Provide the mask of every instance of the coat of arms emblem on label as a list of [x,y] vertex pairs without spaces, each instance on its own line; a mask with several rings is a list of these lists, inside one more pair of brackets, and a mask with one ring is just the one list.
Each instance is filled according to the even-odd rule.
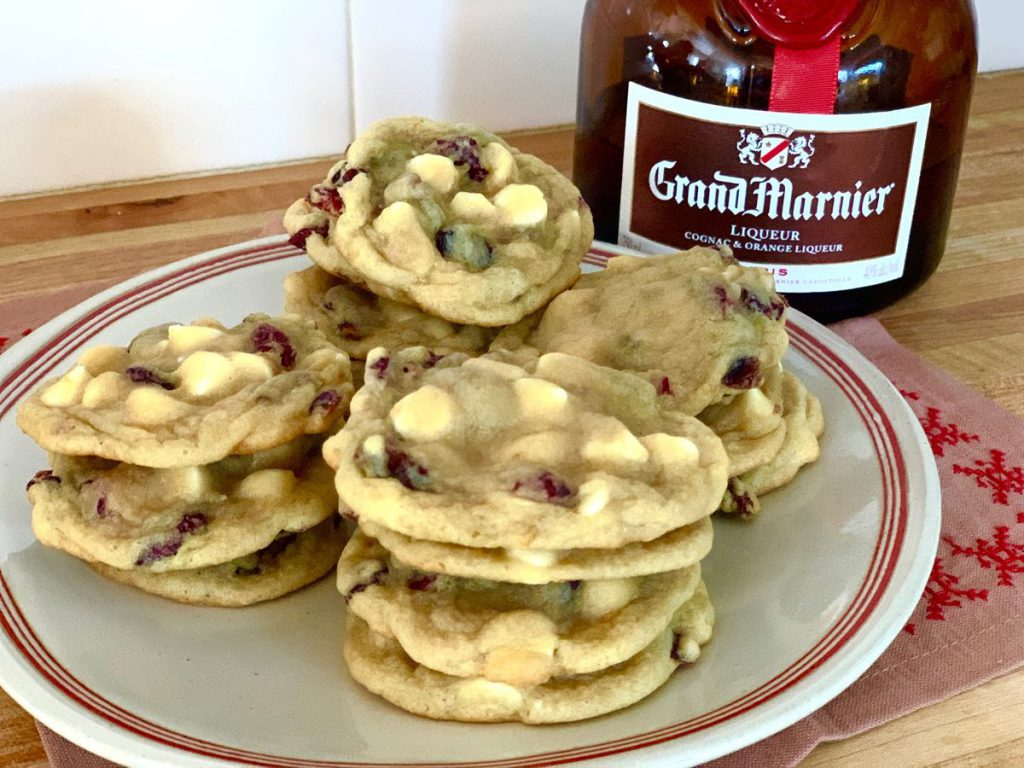
[[749,129],[740,128],[740,140],[736,145],[741,163],[766,166],[770,171],[788,167],[792,169],[807,168],[815,152],[814,143],[815,134],[794,134],[794,128],[779,124],[765,125],[760,132]]

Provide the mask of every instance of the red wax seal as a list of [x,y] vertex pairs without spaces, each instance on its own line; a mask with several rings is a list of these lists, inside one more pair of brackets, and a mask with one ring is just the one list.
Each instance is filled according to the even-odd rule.
[[821,46],[843,26],[861,4],[863,0],[737,0],[761,35],[777,44],[790,48],[813,48]]

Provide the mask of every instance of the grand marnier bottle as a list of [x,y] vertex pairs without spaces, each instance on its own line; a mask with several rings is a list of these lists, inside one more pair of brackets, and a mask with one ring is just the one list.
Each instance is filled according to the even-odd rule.
[[593,210],[599,238],[655,253],[705,244],[728,244],[741,261],[770,268],[792,304],[825,321],[873,311],[910,292],[935,271],[944,250],[977,61],[975,19],[968,0],[587,0],[582,31],[574,178]]

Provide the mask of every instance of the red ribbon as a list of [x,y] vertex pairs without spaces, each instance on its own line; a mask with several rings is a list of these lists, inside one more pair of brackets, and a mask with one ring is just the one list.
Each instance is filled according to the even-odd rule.
[[773,111],[812,114],[834,114],[840,63],[840,34],[833,34],[823,45],[811,48],[791,48],[777,43],[775,48],[769,109]]

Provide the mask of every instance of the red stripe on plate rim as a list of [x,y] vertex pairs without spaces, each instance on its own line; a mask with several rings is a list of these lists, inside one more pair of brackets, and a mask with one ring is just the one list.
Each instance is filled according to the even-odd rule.
[[[398,764],[314,760],[272,755],[217,744],[167,729],[145,720],[103,698],[72,675],[44,645],[26,619],[0,570],[0,626],[24,658],[41,676],[81,708],[137,736],[171,748],[206,757],[287,768],[304,765],[337,768],[354,768],[414,765],[450,765],[503,768],[549,765],[610,756],[674,740],[722,723],[754,709],[799,683],[841,649],[867,623],[890,583],[903,546],[907,523],[907,470],[892,424],[874,395],[856,373],[823,342],[797,323],[790,323],[792,345],[827,375],[851,402],[869,432],[882,476],[882,518],[871,564],[855,598],[819,642],[785,670],[747,694],[715,710],[665,728],[613,741],[553,752],[492,761]],[[277,242],[253,247],[243,247],[187,266],[118,294],[59,332],[50,342],[30,356],[0,384],[0,418],[51,369],[105,328],[139,308],[195,284],[232,271],[297,255],[301,252]],[[600,267],[616,254],[594,248],[584,262]]]

